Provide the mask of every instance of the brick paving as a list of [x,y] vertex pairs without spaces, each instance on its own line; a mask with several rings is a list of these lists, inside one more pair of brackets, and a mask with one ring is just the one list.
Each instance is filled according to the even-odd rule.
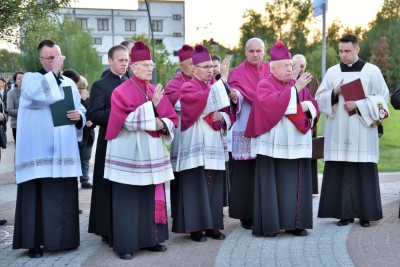
[[[14,144],[10,141],[8,149],[3,150],[0,166],[0,217],[9,220],[5,226],[0,226],[0,266],[179,266],[378,266],[399,266],[400,258],[400,220],[398,219],[399,207],[400,173],[380,174],[380,181],[384,218],[378,222],[373,222],[369,228],[362,228],[357,221],[349,226],[339,227],[335,225],[337,220],[316,218],[319,200],[319,195],[313,196],[314,220],[314,226],[307,237],[296,237],[282,233],[275,238],[253,237],[251,232],[240,227],[239,221],[228,217],[228,209],[224,209],[224,218],[226,241],[210,240],[206,242],[198,243],[191,241],[188,235],[170,233],[170,239],[164,243],[169,250],[164,253],[159,253],[140,251],[135,254],[133,260],[127,261],[120,260],[110,247],[101,242],[100,238],[87,232],[88,219],[90,206],[91,190],[79,190],[79,204],[84,213],[80,215],[81,244],[78,249],[69,251],[45,252],[43,258],[37,259],[30,259],[27,255],[26,250],[12,250],[11,247],[15,209],[16,189],[13,171]],[[169,192],[167,187],[167,197]]]

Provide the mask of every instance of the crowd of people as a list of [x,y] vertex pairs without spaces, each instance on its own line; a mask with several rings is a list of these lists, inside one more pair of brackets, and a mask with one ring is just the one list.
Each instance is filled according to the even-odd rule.
[[[327,116],[324,149],[325,164],[318,217],[338,219],[337,226],[344,226],[358,219],[361,227],[369,227],[372,221],[379,221],[382,217],[377,164],[379,153],[377,125],[388,116],[387,104],[389,91],[379,68],[358,58],[359,44],[356,35],[346,35],[338,41],[340,63],[330,68],[321,83],[306,70],[306,58],[302,55],[292,55],[283,41],[277,41],[269,50],[269,62],[264,59],[267,50],[261,38],[251,38],[245,44],[246,59],[230,71],[230,61],[213,55],[202,45],[190,46],[185,43],[178,52],[180,67],[164,88],[161,84],[152,84],[151,79],[155,66],[148,46],[142,41],[130,41],[110,48],[108,54],[109,69],[92,85],[89,97],[87,80],[72,69],[63,70],[64,57],[59,46],[51,40],[43,40],[37,48],[42,68],[36,72],[16,72],[13,77],[15,83],[7,98],[6,81],[0,78],[0,103],[10,118],[16,144],[15,165],[16,181],[18,185],[13,249],[27,249],[31,258],[43,257],[43,251],[74,249],[79,246],[78,176],[83,189],[92,189],[88,232],[97,235],[123,260],[131,260],[138,249],[164,253],[168,248],[162,244],[169,237],[166,184],[170,183],[172,232],[186,235],[196,242],[204,242],[208,239],[225,240],[223,206],[229,206],[229,217],[239,219],[243,228],[251,231],[252,235],[273,238],[280,234],[307,236],[313,227],[312,195],[318,193],[316,159],[311,160],[317,122],[321,112]],[[347,99],[344,85],[358,79],[365,97]],[[93,129],[99,125],[92,186],[89,175],[89,162],[95,137]],[[378,108],[386,111],[385,116],[377,117]]]

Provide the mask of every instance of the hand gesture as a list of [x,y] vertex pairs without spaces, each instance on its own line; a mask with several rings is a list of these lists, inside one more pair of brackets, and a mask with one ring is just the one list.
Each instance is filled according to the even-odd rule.
[[155,89],[155,90],[152,100],[154,106],[157,107],[161,100],[164,94],[164,91],[161,84],[158,84]]
[[305,72],[298,78],[295,84],[295,86],[297,89],[297,91],[301,91],[311,80],[312,76],[310,73],[306,72]]
[[52,72],[57,75],[60,73],[63,68],[63,63],[65,59],[65,56],[59,55],[61,56],[57,56],[53,59],[52,68]]
[[301,69],[299,64],[297,64],[293,66],[292,73],[292,78],[296,80],[297,80],[298,77]]
[[226,57],[227,58],[224,58],[221,64],[220,70],[221,78],[225,80],[226,81],[228,77],[229,73],[230,63],[230,59]]

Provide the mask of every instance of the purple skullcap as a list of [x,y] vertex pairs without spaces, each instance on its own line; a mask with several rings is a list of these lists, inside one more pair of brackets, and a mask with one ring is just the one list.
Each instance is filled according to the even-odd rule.
[[287,48],[282,41],[278,40],[272,48],[271,46],[270,53],[270,61],[274,61],[287,59],[291,59],[291,55]]
[[143,41],[139,40],[140,41],[136,41],[134,45],[131,49],[131,63],[134,63],[139,61],[152,60],[151,54],[149,48]]
[[211,56],[207,48],[201,45],[196,45],[194,50],[192,52],[193,65],[196,65],[200,63],[208,61],[212,61],[211,58]]
[[184,61],[190,58],[192,58],[192,54],[193,48],[190,46],[186,44],[184,44],[180,50],[179,48],[178,54],[180,62]]

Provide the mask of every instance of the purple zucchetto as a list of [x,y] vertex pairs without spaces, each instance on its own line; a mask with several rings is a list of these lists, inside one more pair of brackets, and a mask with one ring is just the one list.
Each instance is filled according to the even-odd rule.
[[192,55],[193,65],[196,65],[200,63],[208,61],[212,61],[211,58],[211,56],[207,48],[201,45],[196,45],[193,51],[192,50]]
[[271,46],[270,53],[270,61],[274,61],[287,59],[291,59],[291,53],[289,52],[287,48],[282,41],[278,40],[272,48]]
[[149,47],[142,41],[140,40],[138,41],[136,41],[134,45],[131,49],[131,64],[139,61],[152,60],[152,59]]
[[192,54],[193,48],[190,46],[186,44],[184,44],[180,50],[179,48],[178,54],[180,63],[190,58],[192,58]]

